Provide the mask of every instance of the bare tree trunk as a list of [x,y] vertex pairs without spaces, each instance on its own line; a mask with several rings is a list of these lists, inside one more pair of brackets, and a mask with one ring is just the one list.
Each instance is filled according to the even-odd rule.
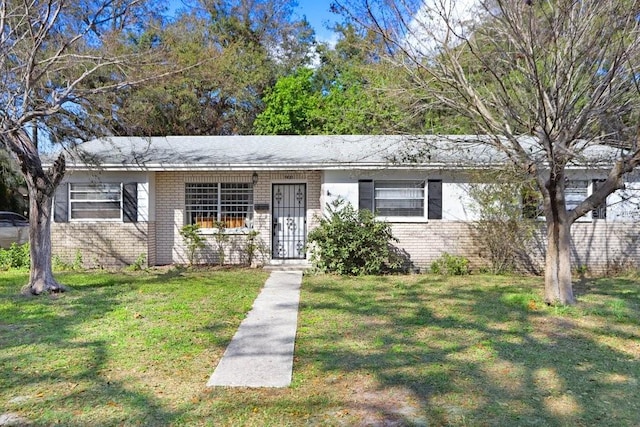
[[545,196],[545,212],[547,228],[547,247],[545,259],[545,301],[549,304],[575,304],[572,286],[571,261],[571,237],[570,230],[571,224],[566,211],[564,195],[564,174],[557,177],[550,179],[547,184],[548,191]]
[[548,239],[545,263],[545,301],[550,304],[574,304],[575,302],[572,287],[572,281],[570,251],[570,224],[562,222],[557,221],[550,227],[548,227],[547,234]]
[[30,277],[29,282],[22,290],[23,294],[38,294],[63,291],[67,289],[54,279],[52,269],[52,250],[50,228],[51,222],[53,195],[65,172],[65,159],[62,153],[49,169],[45,171],[42,166],[37,148],[25,131],[16,127],[16,129],[5,134],[5,141],[16,155],[29,191],[30,251]]
[[52,267],[52,256],[51,233],[50,229],[52,209],[53,194],[36,193],[36,189],[29,187],[30,203],[29,211],[30,227],[30,275],[29,282],[22,290],[22,294],[31,294],[38,295],[43,293],[62,292],[67,290],[64,286],[58,283],[53,276]]

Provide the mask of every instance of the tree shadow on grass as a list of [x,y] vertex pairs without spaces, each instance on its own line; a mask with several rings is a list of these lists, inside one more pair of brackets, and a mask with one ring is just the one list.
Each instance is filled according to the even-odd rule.
[[92,339],[79,333],[82,324],[93,322],[119,307],[118,288],[124,281],[102,278],[93,283],[78,287],[67,295],[26,298],[11,292],[15,283],[5,287],[0,299],[0,347],[0,399],[5,410],[22,414],[34,424],[93,425],[119,425],[123,424],[164,425],[169,424],[181,414],[165,409],[157,397],[150,391],[132,388],[126,377],[120,378],[110,377],[106,371],[114,342]]
[[[488,285],[482,277],[433,281],[433,275],[422,278],[397,278],[395,282],[375,285],[377,279],[342,280],[338,279],[318,280],[306,284],[305,291],[312,296],[304,299],[300,322],[304,333],[299,335],[300,364],[317,366],[328,375],[342,371],[346,376],[371,375],[382,389],[377,392],[387,397],[385,390],[403,390],[419,402],[420,415],[395,412],[390,421],[412,424],[566,425],[636,425],[640,398],[636,391],[640,373],[640,350],[637,345],[639,317],[637,283],[617,280],[592,282],[590,292],[608,299],[591,311],[591,306],[563,312],[543,305],[537,291],[508,278],[492,279]],[[383,417],[390,407],[371,397],[370,409]],[[610,310],[622,310],[616,300],[625,300],[623,317]],[[347,405],[365,407],[367,403],[354,398]],[[311,317],[314,324],[304,324]],[[611,326],[612,315],[616,325]]]

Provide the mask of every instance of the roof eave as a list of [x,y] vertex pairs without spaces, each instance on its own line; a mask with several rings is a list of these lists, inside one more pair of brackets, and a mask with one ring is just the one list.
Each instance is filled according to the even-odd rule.
[[440,170],[445,168],[472,169],[501,167],[505,165],[499,163],[474,165],[470,164],[434,163],[402,163],[356,162],[336,163],[288,163],[266,164],[195,164],[119,164],[107,163],[94,165],[78,164],[68,164],[66,169],[76,171],[100,170],[109,171],[143,171],[160,172],[183,171],[254,171],[301,170],[323,170],[366,169],[374,170],[389,169],[425,169]]

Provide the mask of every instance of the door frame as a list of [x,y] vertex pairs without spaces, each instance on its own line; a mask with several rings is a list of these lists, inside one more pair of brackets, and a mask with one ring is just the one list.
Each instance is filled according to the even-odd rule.
[[302,234],[298,234],[297,237],[301,237],[303,245],[306,246],[307,236],[307,225],[308,203],[308,183],[304,181],[287,181],[285,182],[272,182],[271,187],[271,259],[278,260],[302,260],[307,258],[306,250],[303,249],[302,253],[298,256],[279,256],[276,247],[278,241],[276,233],[277,233],[276,227],[279,216],[277,216],[275,198],[275,190],[276,186],[288,186],[293,187],[298,186],[302,186],[304,190],[303,205],[303,211],[301,216],[296,217],[302,219]]

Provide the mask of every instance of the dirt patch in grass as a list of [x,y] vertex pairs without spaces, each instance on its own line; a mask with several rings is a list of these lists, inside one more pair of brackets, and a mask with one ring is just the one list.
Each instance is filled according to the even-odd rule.
[[323,425],[328,424],[351,425],[388,426],[420,425],[426,425],[426,420],[422,413],[422,404],[411,390],[401,387],[385,387],[380,385],[372,374],[362,373],[363,374],[330,376],[317,386],[327,389],[331,389],[332,394],[339,400],[341,404],[314,415],[309,420],[312,424],[317,423]]

